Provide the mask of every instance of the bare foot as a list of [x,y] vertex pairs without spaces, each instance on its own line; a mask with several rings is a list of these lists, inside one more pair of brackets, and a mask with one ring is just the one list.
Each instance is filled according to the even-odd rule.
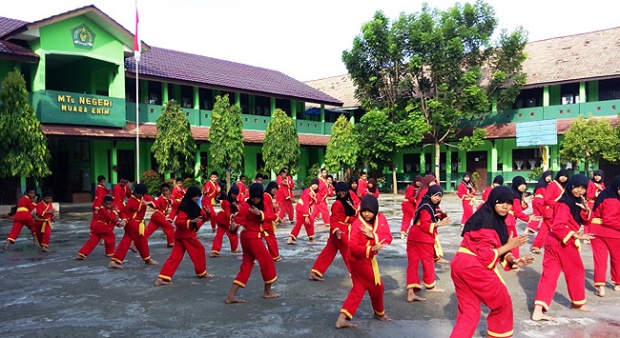
[[282,257],[278,257],[274,259],[274,262],[277,262],[282,261]]
[[42,246],[41,249],[42,251],[48,253],[46,252],[50,252],[49,251],[48,247],[44,246]]
[[165,279],[158,278],[154,283],[155,286],[172,285],[170,284],[173,284],[169,281],[163,280]]
[[309,280],[316,281],[323,281],[325,280],[314,272],[311,272],[308,277]]
[[296,241],[294,240],[290,237],[289,238],[287,241],[287,245],[297,245]]
[[571,306],[571,310],[586,312],[593,312],[594,310],[594,309],[585,305],[581,306]]
[[225,302],[225,304],[244,303],[246,302],[245,300],[234,297],[227,297],[224,302]]
[[534,321],[555,321],[555,317],[549,316],[543,313],[538,314],[534,313],[531,318]]
[[335,324],[336,329],[347,328],[353,327],[357,327],[357,324],[354,323],[346,319],[348,318],[342,314],[340,314],[336,323]]
[[209,256],[210,258],[214,258],[219,257],[219,254],[215,253],[211,253]]
[[133,252],[135,253],[138,252],[138,251],[134,243],[135,242],[131,242],[130,247],[129,249]]
[[215,276],[216,275],[212,274],[207,273],[206,275],[201,278],[211,279],[215,277]]
[[374,318],[380,321],[385,322],[391,321],[391,318],[386,315],[388,314],[385,314],[381,316],[374,315]]
[[317,242],[317,241],[313,239],[309,239],[308,242],[310,244],[316,244]]
[[614,291],[620,291],[620,285],[615,285],[614,287]]
[[405,240],[406,238],[406,233],[402,232],[400,234],[400,238],[401,240]]
[[418,301],[422,302],[426,301],[426,299],[418,296],[415,293],[411,292],[413,293],[408,293],[407,300],[407,302],[411,302]]
[[77,260],[84,260],[85,258],[85,257],[79,254],[77,254],[75,258]]
[[445,292],[445,289],[437,288],[439,287],[435,287],[430,289],[425,289],[427,293],[428,292]]
[[605,286],[600,286],[596,289],[598,290],[594,292],[594,294],[600,297],[605,297]]
[[263,295],[263,298],[269,299],[270,298],[279,298],[280,296],[280,294],[275,293],[271,291],[267,292],[266,291]]
[[111,261],[108,266],[108,268],[113,269],[123,269],[123,266],[122,265],[117,263],[113,261]]
[[145,264],[150,265],[156,265],[160,264],[156,261],[152,259],[150,259],[146,261],[145,260]]
[[3,248],[3,250],[6,250],[4,251],[8,250],[8,249],[10,242],[8,241],[6,241],[6,243]]
[[449,264],[449,261],[447,260],[442,257],[440,257],[436,262],[440,264]]

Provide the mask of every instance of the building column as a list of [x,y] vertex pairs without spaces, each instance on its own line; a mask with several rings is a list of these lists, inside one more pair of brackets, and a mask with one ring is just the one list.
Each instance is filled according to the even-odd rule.
[[201,109],[200,108],[200,103],[199,88],[197,87],[193,87],[193,108],[197,110]]
[[166,82],[162,82],[161,84],[162,90],[162,106],[165,102],[166,104],[169,100],[168,84]]
[[237,92],[235,92],[234,95],[234,100],[235,100],[234,104],[239,107],[241,107],[240,96],[241,94]]
[[[118,168],[117,149],[117,141],[113,141],[111,150],[110,155],[111,165],[112,167],[110,180],[110,184],[116,184],[118,181],[118,172],[117,172]],[[114,166],[116,166],[117,170],[114,170]]]
[[320,109],[321,128],[321,134],[325,135],[325,111],[324,104],[321,104]]
[[273,116],[274,113],[276,108],[276,99],[273,97],[271,97],[270,100],[270,116]]
[[140,94],[139,93],[140,97],[138,100],[138,103],[149,103],[148,99],[149,94],[148,89],[148,80],[139,80],[139,86],[140,86],[139,90]]
[[291,101],[291,118],[294,120],[296,120],[297,110],[297,102],[292,100]]
[[586,82],[580,82],[579,85],[579,99],[577,103],[586,103],[587,101],[587,95],[586,86]]

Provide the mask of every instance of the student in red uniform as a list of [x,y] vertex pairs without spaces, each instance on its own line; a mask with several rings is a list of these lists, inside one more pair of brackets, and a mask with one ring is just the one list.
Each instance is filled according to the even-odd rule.
[[[604,172],[601,170],[594,170],[592,179],[589,182],[585,197],[589,207],[592,210],[595,201],[597,196],[605,189],[604,178]],[[588,221],[584,223],[584,232],[589,233],[590,222]]]
[[197,278],[212,278],[215,276],[207,273],[206,264],[206,255],[204,246],[198,239],[196,234],[199,229],[208,219],[210,213],[204,208],[202,208],[197,204],[201,194],[198,187],[192,186],[188,188],[178,209],[178,214],[175,220],[176,229],[175,234],[175,244],[170,255],[162,267],[154,286],[170,285],[172,278],[183,258],[186,252],[187,252],[194,266],[195,271]]
[[[537,216],[526,214],[522,211],[528,208],[527,199],[522,196],[526,189],[526,181],[524,177],[520,176],[515,176],[512,181],[511,190],[513,194],[514,202],[513,200],[512,208],[505,220],[505,221],[510,237],[518,237],[517,225],[517,218],[527,223],[533,221],[538,221],[542,219]],[[520,256],[518,247],[512,250],[511,252],[515,258],[519,258]]]
[[262,184],[255,184],[250,185],[249,192],[249,198],[247,202],[240,204],[238,213],[234,220],[235,223],[243,227],[240,235],[243,254],[240,270],[235,279],[228,295],[225,300],[225,304],[238,303],[244,303],[245,300],[237,298],[236,294],[239,288],[245,288],[247,282],[250,276],[255,260],[259,263],[264,284],[263,298],[278,298],[280,295],[272,291],[271,286],[276,281],[277,277],[274,261],[263,243],[262,238],[264,233],[263,226],[266,222],[271,222],[275,221],[276,217],[265,205],[263,188]]
[[[539,227],[539,234],[535,240],[538,250],[533,253],[540,253],[540,249],[545,245],[547,236],[540,233],[540,227],[547,228],[541,231],[548,233],[550,231],[553,221],[553,216],[555,204],[562,196],[564,192],[566,183],[569,175],[567,170],[563,169],[556,174],[555,180],[553,180],[546,186],[544,195],[543,222],[541,226]],[[539,235],[542,238],[538,239]]]
[[276,202],[280,207],[278,218],[284,221],[284,217],[288,214],[288,217],[291,224],[293,223],[294,215],[294,210],[292,202],[293,198],[293,194],[294,182],[291,176],[288,176],[288,168],[282,168],[279,173],[278,177],[276,178],[276,182],[278,185],[278,192],[276,196]]
[[317,193],[317,201],[312,211],[311,218],[317,220],[318,215],[320,215],[323,221],[325,227],[330,227],[329,212],[327,205],[327,199],[329,192],[329,184],[327,177],[327,172],[325,168],[321,168],[318,180],[319,183]]
[[513,311],[511,299],[507,288],[496,267],[498,262],[506,263],[505,268],[509,268],[515,265],[522,267],[532,263],[534,259],[530,254],[517,259],[509,251],[523,245],[527,242],[527,235],[516,237],[510,237],[506,228],[505,219],[511,209],[514,198],[510,188],[501,185],[492,190],[487,201],[466,223],[461,234],[463,239],[457,252],[451,263],[451,277],[453,281],[458,304],[458,309],[455,326],[451,334],[450,338],[469,338],[474,336],[480,319],[482,303],[490,309],[487,319],[487,337],[511,337],[513,333]]
[[115,185],[112,191],[112,196],[114,199],[114,209],[120,212],[124,209],[125,205],[125,200],[131,198],[131,190],[128,184],[128,179],[126,176],[122,176],[118,184]]
[[335,325],[336,328],[354,327],[358,325],[351,322],[366,291],[368,291],[374,313],[374,317],[381,321],[391,321],[385,312],[383,299],[384,285],[381,279],[376,255],[392,242],[392,237],[387,219],[380,213],[378,200],[373,195],[367,195],[362,198],[359,215],[352,223],[349,244],[349,264],[351,271],[352,287],[343,305]]
[[165,235],[167,240],[167,246],[171,248],[174,244],[174,232],[173,221],[170,215],[173,203],[172,199],[170,197],[170,186],[164,183],[161,187],[161,191],[160,195],[155,202],[155,209],[146,228],[145,235],[147,239],[159,228],[161,228]]
[[105,176],[101,175],[97,177],[98,184],[95,191],[95,197],[92,204],[93,214],[96,214],[98,209],[100,208],[103,202],[104,197],[109,195],[110,193],[110,189],[105,186],[106,180]]
[[461,199],[462,203],[463,215],[461,219],[461,227],[463,227],[466,222],[473,213],[473,206],[476,192],[472,182],[471,181],[471,175],[469,172],[465,172],[462,181],[459,185],[457,191],[457,196]]
[[122,265],[132,241],[135,243],[137,249],[146,265],[155,265],[159,263],[152,259],[150,255],[147,238],[144,236],[145,232],[144,216],[146,212],[147,206],[154,208],[154,203],[152,198],[146,195],[147,189],[146,185],[139,183],[134,190],[131,199],[128,200],[124,209],[120,213],[125,232],[108,266],[113,269],[123,269]]
[[218,182],[218,174],[216,171],[212,171],[210,176],[210,180],[205,183],[202,190],[203,197],[202,198],[202,208],[208,208],[210,215],[209,214],[211,225],[212,231],[215,232],[216,228],[216,215],[213,206],[215,202],[215,198],[220,195],[221,189]]
[[488,200],[488,196],[489,196],[492,189],[498,186],[502,186],[504,183],[504,179],[502,175],[499,175],[495,176],[491,185],[485,189],[482,195],[482,204],[481,202],[477,209],[480,209],[484,203]]
[[98,209],[91,222],[91,230],[90,237],[78,252],[76,256],[76,260],[84,260],[95,248],[99,242],[99,241],[103,239],[105,247],[105,255],[110,257],[114,254],[115,244],[114,226],[118,224],[118,212],[113,209],[113,197],[109,196],[104,196],[102,207]]
[[186,189],[183,184],[183,179],[179,177],[175,181],[175,185],[172,190],[170,198],[172,202],[172,204],[169,218],[173,221],[176,216],[179,205],[186,192]]
[[367,188],[367,194],[370,194],[376,197],[377,198],[379,198],[379,194],[380,195],[376,180],[374,178],[370,178],[368,181]]
[[[279,254],[278,243],[275,234],[276,228],[275,221],[265,221],[263,225],[264,235],[264,239],[266,243],[268,250],[272,257],[274,261],[281,261],[282,259]],[[277,183],[272,181],[267,186],[264,191],[264,205],[265,209],[271,208],[271,212],[275,215],[277,215],[275,201],[275,197],[277,193],[278,189]]]
[[431,185],[436,185],[436,180],[435,176],[429,174],[423,177],[421,183],[420,187],[416,190],[416,194],[415,196],[416,200],[416,204],[419,205],[423,197],[426,193]]
[[25,195],[17,202],[17,209],[13,219],[13,225],[7,238],[4,250],[8,250],[9,244],[14,244],[24,226],[26,226],[30,231],[33,237],[33,242],[34,246],[39,246],[39,242],[36,235],[36,231],[34,226],[33,213],[35,206],[36,196],[34,188],[27,188]]
[[415,197],[415,193],[421,184],[422,176],[417,175],[414,180],[406,188],[404,201],[401,204],[402,215],[403,213],[401,224],[400,234],[401,239],[405,240],[407,230],[411,224],[413,218],[415,214],[417,207],[417,203]]
[[237,198],[238,196],[239,190],[237,186],[233,186],[229,191],[225,198],[220,201],[220,206],[222,210],[217,213],[216,217],[217,229],[212,245],[210,253],[210,258],[219,257],[223,242],[224,234],[228,237],[230,244],[231,252],[235,253],[239,252],[238,245],[239,247],[239,240],[236,227],[233,232],[231,229],[231,220],[236,214],[238,210],[238,205],[244,202],[238,202]]
[[349,251],[348,247],[349,237],[349,229],[353,221],[357,215],[357,211],[351,199],[348,186],[343,182],[338,182],[335,187],[336,193],[336,201],[332,204],[330,220],[331,227],[330,234],[325,247],[318,256],[312,268],[308,278],[315,281],[324,281],[323,276],[333,261],[339,251],[346,266],[350,273],[349,260]]
[[359,209],[360,202],[361,200],[358,195],[357,192],[358,184],[358,180],[355,176],[350,177],[348,184],[350,196],[356,210]]
[[296,208],[296,212],[297,216],[295,225],[292,229],[287,242],[288,245],[297,245],[296,241],[302,225],[304,226],[308,237],[309,243],[315,243],[314,236],[314,220],[311,216],[314,205],[317,203],[317,192],[319,184],[319,178],[314,178],[311,182],[310,187],[304,190],[297,203]]
[[244,202],[247,197],[246,177],[245,175],[241,175],[239,179],[239,183],[238,181],[236,185],[239,191],[237,195],[236,200],[240,203]]
[[586,306],[585,287],[585,269],[580,256],[580,240],[591,239],[593,235],[580,232],[582,222],[590,218],[591,212],[584,198],[589,180],[583,175],[579,174],[571,177],[567,183],[565,192],[555,205],[554,209],[552,226],[545,243],[545,250],[543,258],[542,271],[537,290],[534,309],[531,319],[535,321],[548,320],[554,320],[554,318],[546,315],[556,290],[559,275],[563,270],[567,286],[568,292],[572,303],[571,308],[577,310],[589,312],[593,310]]
[[37,239],[41,246],[43,252],[48,252],[52,228],[52,222],[54,222],[54,213],[55,211],[52,204],[52,193],[48,191],[43,193],[43,200],[37,203],[35,209],[35,216],[34,223]]
[[362,172],[358,181],[358,184],[357,193],[360,200],[367,194],[367,184],[368,186],[367,174],[364,172]]
[[[544,202],[547,186],[552,179],[552,175],[551,171],[545,171],[539,180],[534,190],[534,197],[532,202],[533,210],[533,215],[543,218],[545,207]],[[536,254],[540,254],[542,245],[543,245],[549,230],[548,226],[543,226],[543,222],[540,220],[532,220],[525,229],[532,233],[538,232],[532,244],[531,251]]]
[[262,184],[263,179],[263,175],[261,173],[258,173],[255,175],[255,179],[253,183],[257,183]]
[[448,217],[441,219],[438,217],[437,210],[441,201],[443,193],[441,187],[437,185],[433,185],[428,190],[417,209],[407,237],[407,255],[408,259],[407,274],[407,302],[420,301],[425,301],[425,299],[416,295],[422,288],[418,272],[419,264],[422,263],[424,288],[430,292],[443,292],[446,290],[436,287],[434,258],[435,254],[435,244],[437,236],[437,228],[443,226],[451,224],[452,220]]
[[598,195],[592,209],[592,218],[590,230],[594,237],[591,241],[594,263],[594,285],[597,289],[597,295],[601,297],[605,297],[605,290],[608,260],[611,264],[611,280],[615,283],[614,288],[615,291],[620,291],[620,190],[620,176],[616,176],[609,186]]

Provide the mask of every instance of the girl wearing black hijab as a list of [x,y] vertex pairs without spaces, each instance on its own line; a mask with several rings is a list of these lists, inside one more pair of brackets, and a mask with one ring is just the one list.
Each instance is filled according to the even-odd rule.
[[411,224],[413,218],[417,207],[417,202],[415,196],[416,190],[421,185],[423,177],[418,174],[413,181],[406,188],[404,200],[401,205],[402,215],[400,235],[403,240],[406,238],[406,234],[407,230]]
[[[541,221],[540,217],[533,216],[523,213],[529,207],[523,196],[526,189],[526,181],[524,177],[520,176],[515,176],[512,181],[511,190],[513,197],[512,209],[507,216],[505,221],[510,237],[517,237],[518,233],[516,225],[517,219],[519,219],[527,223],[534,221]],[[515,248],[511,251],[515,258],[519,258],[519,248]],[[514,269],[519,269],[515,265]]]
[[472,181],[471,180],[471,175],[469,172],[465,172],[462,181],[459,185],[457,191],[457,196],[461,199],[462,203],[463,215],[461,221],[461,226],[463,226],[473,213],[473,206],[475,198],[476,191]]
[[236,228],[231,229],[231,219],[236,213],[238,209],[238,203],[237,198],[240,191],[237,185],[231,187],[226,196],[221,200],[220,205],[222,210],[217,213],[216,218],[216,233],[212,245],[210,253],[210,258],[219,257],[223,242],[224,234],[228,237],[230,244],[231,252],[235,253],[239,252],[238,245],[239,247],[239,240]]
[[501,185],[492,190],[486,203],[466,222],[462,233],[463,239],[459,249],[451,264],[451,275],[455,288],[458,304],[458,310],[456,318],[456,324],[453,329],[451,337],[474,337],[480,318],[481,310],[480,302],[484,304],[490,309],[487,319],[487,337],[507,337],[513,335],[513,312],[511,299],[507,288],[497,270],[496,266],[498,262],[506,263],[505,266],[517,265],[521,267],[533,263],[533,258],[530,254],[517,259],[509,252],[513,249],[523,245],[527,242],[527,236],[510,237],[506,227],[505,220],[514,200],[514,196],[510,188]]
[[330,219],[330,234],[325,247],[318,256],[312,268],[308,278],[315,281],[323,281],[323,275],[332,263],[337,253],[340,252],[346,266],[350,273],[349,260],[349,251],[348,247],[349,237],[349,229],[353,221],[357,215],[357,213],[350,195],[348,186],[343,182],[338,182],[335,187],[336,195],[336,200],[332,205]]
[[483,203],[487,201],[490,193],[492,189],[498,186],[502,186],[504,183],[504,179],[502,175],[499,175],[495,176],[491,185],[485,189],[482,195],[482,202],[478,207],[478,209],[480,209]]
[[358,180],[356,176],[351,176],[348,182],[349,192],[350,197],[356,209],[359,209],[360,199],[357,193],[358,184]]
[[175,242],[171,254],[163,265],[157,280],[154,283],[155,286],[170,285],[173,276],[187,251],[194,266],[197,278],[212,278],[215,276],[207,273],[206,266],[206,254],[204,246],[198,239],[196,233],[200,228],[208,219],[209,213],[202,209],[198,204],[201,194],[200,189],[195,186],[191,186],[187,190],[179,206],[175,221],[176,228],[175,233]]
[[[601,170],[594,170],[592,178],[588,183],[588,185],[585,197],[587,202],[590,209],[592,209],[595,201],[598,195],[605,189],[604,178],[604,172]],[[584,232],[589,233],[590,221],[584,223]]]
[[[274,261],[281,261],[282,259],[279,254],[279,250],[277,240],[275,235],[276,229],[276,224],[280,224],[279,220],[276,216],[276,220],[272,221],[266,221],[263,223],[264,237],[268,250]],[[278,215],[277,204],[273,202],[279,188],[277,182],[271,181],[267,186],[264,191],[264,202],[265,208],[271,208],[274,214],[274,215]]]
[[[543,217],[544,213],[544,197],[546,192],[546,188],[552,178],[552,174],[551,171],[545,171],[542,175],[534,189],[534,197],[532,203],[534,217],[535,216]],[[543,245],[549,230],[548,226],[539,220],[531,220],[525,230],[531,233],[538,233],[533,242],[531,250],[533,253],[540,254],[542,246]]]
[[611,279],[615,282],[614,291],[620,291],[620,176],[616,176],[608,187],[603,190],[597,197],[592,210],[592,218],[590,230],[594,237],[591,241],[594,263],[594,286],[598,289],[597,294],[601,297],[605,296],[605,291],[607,268],[607,263],[610,259],[611,265]]
[[315,243],[314,236],[314,218],[310,217],[314,206],[317,202],[317,193],[319,185],[319,181],[318,178],[313,178],[309,187],[303,191],[296,205],[296,214],[297,216],[295,225],[292,229],[287,242],[288,245],[297,245],[296,241],[302,226],[305,228],[309,243]]
[[545,243],[545,251],[542,265],[543,269],[538,286],[532,320],[537,321],[555,319],[544,314],[548,310],[556,290],[557,282],[559,275],[563,271],[572,303],[571,308],[577,310],[590,312],[591,308],[585,306],[586,302],[585,291],[585,269],[580,254],[580,240],[591,239],[593,235],[579,232],[582,222],[589,219],[591,213],[584,197],[589,180],[583,175],[579,174],[571,177],[566,186],[566,190],[555,206],[552,226]]
[[452,220],[448,217],[441,219],[437,213],[443,194],[441,187],[437,185],[432,185],[428,190],[417,209],[413,219],[413,225],[409,228],[409,232],[407,236],[407,255],[408,259],[407,274],[407,302],[420,301],[425,301],[425,299],[416,295],[422,288],[418,272],[419,264],[422,263],[423,273],[423,280],[424,288],[430,292],[444,292],[445,290],[435,287],[435,265],[434,261],[435,251],[435,243],[437,240],[437,227],[443,226],[451,224]]

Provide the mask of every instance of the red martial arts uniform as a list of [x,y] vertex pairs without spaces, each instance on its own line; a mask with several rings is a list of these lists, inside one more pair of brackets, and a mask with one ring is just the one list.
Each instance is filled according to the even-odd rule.
[[357,192],[353,190],[349,190],[349,194],[356,210],[360,208],[359,207],[361,202],[361,200],[357,194]]
[[416,211],[417,203],[415,197],[415,188],[413,185],[409,185],[405,192],[405,200],[401,203],[402,211],[403,216],[402,217],[400,233],[405,234],[407,230],[410,226]]
[[[556,290],[559,274],[563,271],[567,285],[569,296],[574,306],[581,306],[586,303],[585,290],[585,269],[580,256],[580,245],[579,241],[571,236],[580,231],[580,224],[575,221],[571,214],[570,208],[564,203],[556,203],[554,209],[552,226],[545,242],[545,249],[542,266],[542,272],[537,289],[535,301],[535,305],[541,305],[544,311],[548,311],[550,305]],[[590,216],[588,212],[583,211],[580,213],[582,221],[588,220]]]
[[215,199],[220,193],[221,189],[218,182],[209,181],[205,183],[202,192],[203,195],[202,200],[202,207],[208,207],[210,216],[211,227],[214,232],[216,228],[216,214],[213,206]]
[[[516,225],[516,220],[519,219],[529,224],[530,219],[531,219],[529,215],[524,213],[523,210],[527,209],[529,205],[518,198],[514,198],[512,208],[509,212],[505,219],[505,223],[510,237],[519,237],[518,231]],[[517,260],[520,256],[519,247],[518,247],[510,250],[510,251]]]
[[114,210],[108,209],[101,207],[93,217],[90,228],[91,230],[90,237],[78,252],[78,256],[84,259],[90,254],[103,238],[105,245],[105,255],[110,257],[114,254],[115,244],[115,238],[114,227],[118,222],[118,212]]
[[244,202],[247,197],[247,188],[243,182],[238,182],[236,185],[239,190],[239,192],[236,199],[240,203]]
[[43,201],[41,201],[36,204],[34,225],[38,241],[42,247],[48,247],[50,240],[52,228],[52,223],[54,220],[54,214],[52,202],[48,204]]
[[419,265],[421,261],[423,272],[423,281],[425,289],[431,289],[435,287],[435,244],[437,236],[437,229],[433,221],[433,217],[426,208],[424,204],[419,212],[419,218],[417,222],[409,228],[409,232],[407,236],[407,255],[408,259],[407,274],[407,289],[421,290],[420,279],[418,273]]
[[469,187],[463,182],[461,182],[458,187],[457,192],[457,196],[461,199],[462,203],[463,215],[461,221],[461,225],[464,225],[473,213],[473,206],[474,202],[475,190],[473,187]]
[[312,211],[310,218],[315,219],[320,214],[323,221],[325,227],[330,227],[330,218],[329,211],[327,205],[327,198],[329,194],[329,188],[327,180],[319,176],[319,182],[317,194],[317,202]]
[[169,218],[172,220],[174,220],[178,211],[178,208],[187,190],[184,186],[179,187],[175,185],[175,186],[172,190],[171,196],[170,196],[172,204],[170,213]]
[[485,202],[487,202],[490,193],[494,187],[491,185],[492,186],[488,186],[484,191],[481,198],[482,202],[477,206],[477,210],[478,210],[483,206]]
[[[589,208],[592,210],[596,198],[605,188],[604,182],[596,183],[591,180],[590,179],[587,189],[585,197]],[[588,221],[583,223],[584,229],[584,233],[591,233],[590,226],[590,221]]]
[[[533,201],[532,202],[533,215],[542,217],[544,212],[544,197],[546,188],[539,187],[535,189]],[[542,220],[537,221],[533,221],[529,222],[526,229],[531,232],[535,232],[541,228]],[[539,248],[537,245],[533,245],[534,248]],[[540,239],[544,241],[544,238]],[[548,228],[546,232],[548,233]]]
[[455,326],[450,337],[455,338],[473,338],[480,320],[481,310],[480,302],[484,304],[490,309],[487,319],[487,336],[492,337],[511,337],[513,333],[513,311],[511,299],[506,286],[496,266],[500,259],[498,250],[502,245],[499,237],[494,229],[481,228],[477,230],[466,232],[463,237],[460,248],[451,263],[451,275],[455,288],[458,304],[458,309]]
[[597,207],[593,212],[590,230],[594,237],[591,241],[594,263],[594,286],[602,286],[606,285],[607,265],[609,259],[611,263],[611,280],[616,285],[620,285],[620,201],[616,198],[605,198]]
[[167,240],[167,246],[171,248],[174,244],[174,228],[172,224],[172,220],[170,214],[172,208],[173,202],[170,198],[160,195],[155,202],[155,210],[150,219],[150,221],[146,227],[145,236],[147,239],[159,228],[161,228],[165,235]]
[[418,188],[420,189],[417,195],[416,200],[416,205],[419,205],[422,200],[423,196],[428,192],[428,187],[424,188]]
[[[279,261],[280,257],[279,252],[277,240],[275,234],[276,227],[275,226],[274,221],[264,221],[263,225],[264,237],[268,250],[274,261]],[[269,193],[265,192],[264,195],[264,207],[267,213],[272,213],[276,215],[274,207],[274,202],[273,198]],[[271,210],[267,210],[269,207]]]
[[538,232],[531,247],[541,249],[545,245],[547,236],[550,231],[553,220],[553,213],[555,204],[561,197],[564,192],[564,188],[557,180],[552,180],[545,189],[543,194],[544,198],[543,203],[543,212],[542,210],[543,221],[539,227]]
[[287,213],[291,223],[293,222],[294,214],[293,203],[292,205],[293,194],[294,182],[291,176],[287,176],[284,178],[280,175],[277,176],[276,182],[278,186],[278,190],[276,194],[276,201],[280,208],[278,217],[283,220]]
[[368,192],[367,188],[368,182],[369,181],[365,180],[359,179],[358,181],[357,194],[360,199],[361,200]]
[[[303,225],[310,241],[314,239],[314,218],[309,216],[312,214],[313,207],[317,201],[317,194],[310,188],[306,188],[302,193],[296,205],[296,210],[297,216],[295,226],[291,229],[290,237],[294,240],[296,240],[299,233],[302,225]],[[308,224],[305,223],[305,217],[309,218]]]
[[92,206],[93,211],[94,215],[98,209],[102,206],[103,200],[106,196],[110,194],[110,189],[106,187],[103,185],[98,184],[96,188],[95,195]]
[[140,255],[145,262],[151,259],[147,240],[145,236],[145,225],[144,216],[146,212],[147,206],[142,203],[143,200],[148,202],[152,208],[154,206],[153,199],[145,194],[140,200],[133,195],[127,202],[123,211],[120,212],[121,218],[128,221],[127,222],[124,228],[125,232],[112,258],[113,261],[120,265],[125,258],[131,243],[133,241]]
[[131,190],[128,184],[123,187],[121,184],[116,184],[113,189],[112,197],[114,198],[113,205],[114,209],[120,212],[122,212],[125,206],[125,199],[128,199],[132,197]]
[[[352,287],[339,312],[343,314],[350,320],[354,316],[361,302],[366,291],[368,291],[370,297],[373,310],[376,316],[380,317],[385,314],[384,301],[383,303],[384,285],[382,282],[376,257],[377,253],[372,250],[373,246],[378,243],[389,244],[392,242],[392,237],[387,220],[383,214],[378,213],[373,224],[369,223],[362,219],[361,215],[354,220],[351,227],[349,242],[349,266],[351,270]],[[371,227],[374,234],[374,238],[369,238],[365,236],[361,229],[363,225]]]
[[7,238],[7,241],[14,243],[18,237],[23,227],[26,226],[31,232],[34,238],[37,236],[32,215],[32,211],[35,209],[35,205],[32,201],[28,196],[24,196],[18,201],[17,205],[17,209],[15,214],[13,218],[13,225],[11,229]]
[[[250,276],[255,260],[259,263],[263,280],[265,284],[271,284],[275,282],[277,278],[275,264],[265,245],[261,239],[264,235],[263,224],[266,222],[271,222],[275,221],[276,217],[266,206],[260,215],[256,215],[251,212],[250,206],[248,202],[240,204],[238,215],[234,218],[235,222],[243,226],[240,236],[243,253],[240,269],[233,283],[244,289]],[[264,206],[267,203],[263,202]]]
[[202,208],[201,213],[202,219],[193,225],[187,214],[183,211],[179,211],[175,220],[176,229],[174,235],[175,243],[170,255],[163,265],[158,278],[170,282],[185,254],[187,252],[194,266],[195,271],[197,278],[203,278],[207,276],[206,263],[206,254],[204,246],[198,239],[196,234],[198,230],[209,217]]
[[374,196],[378,199],[380,195],[378,188],[373,192],[372,192],[369,190],[367,190],[367,194],[370,194]]
[[[237,231],[233,232],[230,232],[231,217],[233,213],[231,210],[231,202],[227,199],[223,199],[220,203],[222,210],[218,212],[216,218],[217,228],[215,236],[213,240],[211,251],[212,254],[219,255],[222,245],[224,235],[227,235],[230,242],[231,252],[239,252],[238,248],[239,242]],[[243,203],[245,202],[237,202],[237,205]]]
[[345,208],[340,200],[337,200],[332,204],[330,220],[330,234],[325,247],[318,256],[311,270],[313,272],[321,278],[333,261],[337,253],[340,252],[347,269],[350,273],[349,260],[349,230],[351,226],[351,222],[356,218],[356,215],[352,216],[346,216]]

